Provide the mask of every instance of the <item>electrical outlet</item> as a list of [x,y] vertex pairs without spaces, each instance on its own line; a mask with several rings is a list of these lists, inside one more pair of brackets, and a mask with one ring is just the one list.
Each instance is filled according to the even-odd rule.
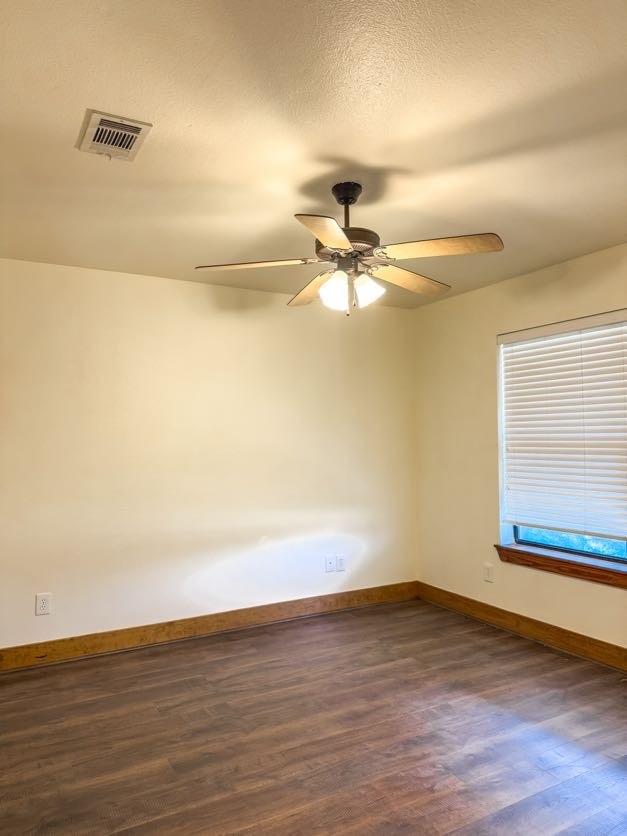
[[327,556],[325,559],[325,571],[328,573],[337,571],[337,560],[335,556]]
[[36,593],[35,610],[35,615],[38,616],[51,614],[51,593],[45,592],[47,593]]
[[346,567],[346,559],[344,555],[340,554],[336,556],[336,571],[341,572],[345,571]]
[[494,565],[488,562],[484,562],[484,575],[483,580],[486,582],[494,583],[495,579],[494,572]]

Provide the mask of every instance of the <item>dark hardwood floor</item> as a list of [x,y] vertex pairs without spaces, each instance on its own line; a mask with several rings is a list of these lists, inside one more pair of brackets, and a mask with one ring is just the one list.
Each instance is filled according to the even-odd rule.
[[627,720],[624,675],[557,652],[419,601],[356,610],[0,676],[0,833],[78,834],[435,834],[622,834],[627,833]]

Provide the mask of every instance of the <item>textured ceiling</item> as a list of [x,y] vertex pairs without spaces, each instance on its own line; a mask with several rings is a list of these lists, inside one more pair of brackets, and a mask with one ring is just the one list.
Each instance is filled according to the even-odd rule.
[[[365,193],[353,214],[353,224],[376,229],[384,242],[488,231],[499,232],[505,243],[504,253],[414,261],[405,264],[464,291],[626,240],[627,146],[627,4],[622,0],[527,0],[519,4],[508,0],[201,0],[4,0],[0,126],[2,132],[0,246],[1,256],[289,292],[297,290],[318,271],[316,266],[196,275],[192,267],[199,263],[312,256],[313,241],[292,216],[295,212],[334,213],[329,187],[339,179],[358,179]],[[86,107],[155,123],[133,164],[78,152],[75,145]],[[400,290],[390,298],[400,304],[415,304],[419,298]]]

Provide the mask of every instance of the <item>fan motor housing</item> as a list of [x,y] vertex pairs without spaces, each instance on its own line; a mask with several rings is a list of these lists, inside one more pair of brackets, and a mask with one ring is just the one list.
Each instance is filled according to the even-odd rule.
[[[374,248],[380,246],[380,237],[373,231],[365,228],[351,227],[345,227],[343,230],[350,242],[353,248],[353,253],[358,256],[368,257],[372,255]],[[316,254],[318,258],[327,261],[333,261],[338,251],[324,246],[320,241],[316,240]]]

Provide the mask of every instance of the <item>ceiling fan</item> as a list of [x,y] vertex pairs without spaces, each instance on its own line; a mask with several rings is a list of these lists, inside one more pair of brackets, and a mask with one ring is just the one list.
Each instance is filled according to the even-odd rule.
[[357,201],[362,191],[362,186],[354,181],[334,184],[331,190],[337,202],[344,207],[344,226],[340,227],[335,218],[316,215],[296,214],[295,218],[316,237],[315,248],[316,257],[255,262],[250,262],[197,266],[197,270],[230,270],[320,263],[329,265],[288,302],[289,307],[310,304],[318,294],[327,307],[350,314],[351,308],[363,308],[380,298],[386,289],[373,278],[396,285],[413,292],[432,296],[448,290],[450,286],[396,265],[395,261],[423,257],[483,253],[503,250],[503,242],[496,233],[486,233],[382,245],[378,234],[371,230],[350,225],[349,207]]

